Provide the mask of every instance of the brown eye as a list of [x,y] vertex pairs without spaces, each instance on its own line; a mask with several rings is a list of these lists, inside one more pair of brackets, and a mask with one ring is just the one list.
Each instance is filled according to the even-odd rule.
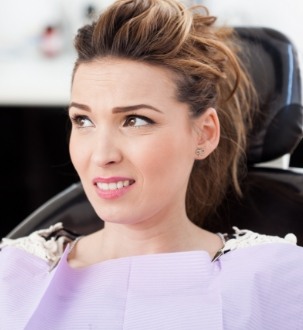
[[152,120],[146,117],[142,116],[134,115],[132,115],[127,117],[123,125],[123,127],[139,127],[148,125],[154,123]]
[[71,118],[71,119],[74,124],[78,127],[80,128],[91,127],[93,126],[93,124],[90,119],[86,116],[77,115]]
[[130,118],[129,118],[127,122],[126,120],[127,126],[131,126],[132,127],[136,126],[137,119],[134,117]]

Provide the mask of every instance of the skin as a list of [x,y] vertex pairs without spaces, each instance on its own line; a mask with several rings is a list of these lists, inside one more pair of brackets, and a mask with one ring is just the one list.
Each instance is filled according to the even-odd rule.
[[[204,148],[204,155],[198,159],[206,157],[217,147],[220,133],[218,118],[215,109],[209,109],[196,120],[190,116],[188,104],[177,102],[174,75],[167,69],[133,61],[113,58],[107,58],[80,65],[75,74],[72,89],[69,113],[72,123],[72,129],[70,141],[70,153],[73,164],[78,173],[88,198],[97,213],[105,222],[104,229],[81,239],[69,257],[69,263],[74,267],[83,267],[105,260],[144,254],[202,250],[207,252],[212,257],[223,245],[218,236],[197,227],[187,217],[185,206],[185,198],[188,181],[193,164],[197,156],[195,152],[197,148]],[[128,179],[131,185],[123,189],[123,194],[104,194],[96,184],[96,180],[117,181],[116,177]]]

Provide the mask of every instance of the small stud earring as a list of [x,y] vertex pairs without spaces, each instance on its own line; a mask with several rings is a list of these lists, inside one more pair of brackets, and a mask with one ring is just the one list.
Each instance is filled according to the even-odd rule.
[[195,153],[199,158],[202,157],[205,151],[203,148],[197,148],[195,152]]

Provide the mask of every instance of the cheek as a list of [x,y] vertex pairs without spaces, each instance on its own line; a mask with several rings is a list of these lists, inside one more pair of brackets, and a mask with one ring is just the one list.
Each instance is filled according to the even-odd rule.
[[173,180],[177,177],[187,178],[191,170],[194,160],[193,153],[190,146],[187,141],[176,139],[169,134],[166,138],[155,141],[152,142],[149,147],[145,145],[145,152],[139,153],[137,156],[137,166],[145,178],[149,177],[150,180],[156,180],[163,181],[165,177],[169,180]]
[[71,135],[69,143],[69,149],[70,157],[74,167],[75,167],[76,171],[80,174],[81,170],[84,166],[84,164],[86,160],[86,154],[87,150],[80,141],[79,141],[72,135]]

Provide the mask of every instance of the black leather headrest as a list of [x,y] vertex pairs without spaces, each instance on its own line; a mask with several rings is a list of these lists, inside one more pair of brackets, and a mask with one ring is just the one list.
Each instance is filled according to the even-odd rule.
[[303,126],[302,89],[298,57],[296,49],[288,37],[277,31],[269,28],[255,27],[236,27],[236,30],[240,36],[244,44],[244,61],[253,79],[259,97],[260,111],[257,115],[252,132],[248,140],[248,147],[247,154],[248,164],[254,164],[273,160],[293,151],[302,138]]

